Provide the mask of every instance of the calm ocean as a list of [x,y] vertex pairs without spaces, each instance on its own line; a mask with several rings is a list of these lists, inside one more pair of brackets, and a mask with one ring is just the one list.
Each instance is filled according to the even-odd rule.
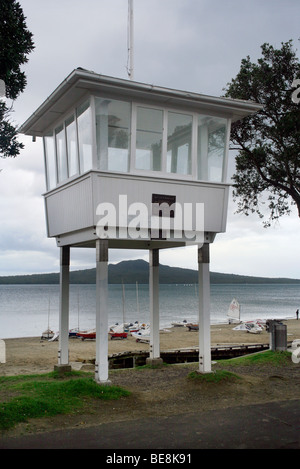
[[[8,338],[40,336],[48,326],[54,331],[58,330],[59,285],[0,285],[0,338]],[[241,319],[246,320],[276,318],[295,318],[295,310],[300,307],[300,285],[270,285],[265,284],[249,285],[226,284],[222,285],[211,285],[211,324],[227,322],[226,316],[230,302],[235,297],[241,305]],[[125,285],[124,290],[125,301],[122,300],[123,294],[122,285],[109,285],[109,323],[123,322],[123,309],[126,322],[149,322],[149,294],[148,285],[138,285],[138,295],[136,285]],[[197,313],[198,303],[196,285],[160,285],[160,327],[170,326],[172,321],[186,320],[190,322],[197,321]],[[70,285],[70,328],[75,328],[79,325],[82,330],[95,327],[95,285]]]

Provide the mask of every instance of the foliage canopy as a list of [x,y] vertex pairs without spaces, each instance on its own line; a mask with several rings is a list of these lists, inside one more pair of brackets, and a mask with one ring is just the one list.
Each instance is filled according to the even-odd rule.
[[[0,17],[0,78],[5,84],[5,97],[11,100],[15,100],[24,90],[27,84],[25,72],[21,70],[21,66],[28,62],[27,55],[34,49],[33,36],[31,32],[27,29],[25,16],[19,3],[14,0],[1,0]],[[12,109],[8,107],[4,101],[0,101],[0,156],[5,157],[14,157],[18,155],[23,147],[23,144],[17,141],[17,130],[9,118]]]
[[232,148],[239,151],[236,158],[236,170],[233,176],[234,199],[238,201],[238,212],[248,215],[255,212],[262,218],[264,217],[262,207],[267,204],[269,211],[269,219],[263,223],[266,227],[283,215],[291,213],[291,204],[296,204],[300,218],[300,104],[291,98],[295,92],[295,80],[300,78],[300,65],[291,41],[281,44],[281,49],[277,49],[266,43],[261,46],[262,57],[258,59],[257,63],[252,63],[249,56],[241,61],[240,70],[236,77],[227,86],[225,96],[231,98],[255,101],[263,106],[261,111],[232,125],[231,138]]

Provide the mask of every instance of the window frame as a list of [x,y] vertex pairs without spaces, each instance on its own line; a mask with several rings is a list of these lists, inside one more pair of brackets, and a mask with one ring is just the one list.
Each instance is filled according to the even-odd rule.
[[[148,103],[148,100],[140,100],[118,94],[107,93],[105,91],[101,92],[86,93],[83,97],[74,104],[70,110],[54,122],[45,132],[43,136],[43,142],[46,184],[47,191],[52,190],[64,184],[77,178],[90,171],[99,171],[118,174],[124,174],[136,176],[146,176],[174,180],[191,181],[195,181],[207,183],[225,183],[225,178],[228,165],[228,156],[231,124],[231,120],[228,115],[204,112],[205,110],[180,107],[169,105]],[[96,98],[109,99],[122,102],[126,102],[130,105],[131,113],[130,120],[128,169],[126,172],[122,171],[100,169],[97,155],[96,116]],[[136,157],[137,107],[153,109],[162,111],[162,143],[161,170],[141,169],[136,169],[135,165]],[[211,181],[207,178],[199,178],[198,141],[198,126],[200,117],[206,117],[214,119],[224,119],[225,126],[224,153],[222,165],[222,173],[220,181]],[[167,172],[168,112],[185,115],[190,115],[192,118],[191,135],[191,174],[186,174]],[[77,109],[87,102],[89,103],[91,118],[92,167],[84,171],[82,169],[79,145],[79,138],[77,114]],[[69,176],[69,159],[66,126],[66,122],[73,117],[75,124],[76,142],[77,162],[78,172],[72,176]],[[61,125],[63,125],[65,136],[65,141],[67,161],[67,178],[63,180],[59,180],[58,173],[58,160],[55,130]],[[49,183],[48,165],[45,138],[51,136],[54,140],[56,186],[50,188]]]
[[[163,108],[159,108],[158,106],[154,106],[146,104],[142,104],[134,102],[131,106],[135,105],[135,109],[134,128],[134,134],[133,132],[134,137],[132,137],[132,143],[134,143],[134,152],[133,165],[132,169],[133,169],[139,173],[140,171],[144,173],[145,171],[155,175],[155,174],[159,174],[163,173],[163,162],[164,140],[164,133],[165,127],[164,129],[165,119],[165,112]],[[137,127],[137,120],[138,108],[149,109],[151,109],[155,111],[161,111],[162,113],[162,139],[161,158],[161,162],[160,160],[161,165],[161,169],[159,170],[136,168],[136,149]]]
[[[86,102],[88,102],[91,109],[91,116],[92,128],[94,120],[93,118],[94,114],[93,99],[92,101],[93,96],[89,94],[85,94],[85,96],[75,103],[73,107],[56,121],[46,130],[43,136],[43,141],[44,159],[45,169],[46,185],[47,191],[53,190],[62,185],[77,178],[83,174],[91,170],[91,169],[84,172],[81,170],[79,146],[78,126],[77,117],[77,109]],[[69,175],[69,160],[67,139],[66,126],[67,120],[72,118],[73,116],[75,124],[76,144],[77,162],[78,172],[70,177]],[[66,157],[67,163],[67,178],[63,180],[59,180],[58,169],[58,158],[56,138],[56,129],[60,127],[62,124],[65,136]],[[54,152],[55,172],[56,186],[50,188],[49,182],[48,165],[45,137],[53,137]],[[94,135],[93,130],[91,130],[92,154],[92,160],[93,162],[94,144]]]

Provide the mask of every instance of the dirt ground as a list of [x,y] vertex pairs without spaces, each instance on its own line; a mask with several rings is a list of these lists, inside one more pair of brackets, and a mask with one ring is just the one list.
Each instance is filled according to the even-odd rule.
[[[198,364],[170,365],[155,369],[133,369],[111,370],[108,376],[112,383],[131,391],[131,396],[115,401],[100,401],[94,404],[85,412],[75,412],[74,414],[33,420],[19,426],[9,432],[11,436],[16,435],[94,425],[115,421],[133,420],[151,416],[166,416],[196,411],[202,411],[282,400],[300,398],[300,365],[291,361],[287,365],[278,367],[268,366],[235,366],[227,364],[225,369],[239,375],[240,378],[217,384],[207,383],[200,383],[187,377],[190,372],[197,370]],[[57,342],[42,341],[37,337],[27,339],[10,339],[6,341],[7,362],[0,365],[0,375],[7,375],[53,371],[53,365],[57,363]],[[211,326],[211,345],[234,343],[268,343],[269,334],[265,332],[257,335],[232,331],[232,325]],[[170,349],[197,346],[198,333],[174,329],[170,333],[161,333],[161,350]],[[95,342],[70,339],[70,362],[74,369],[80,369],[82,365],[94,357]],[[123,341],[117,340],[109,341],[109,353],[116,353],[122,350],[131,350],[135,347],[139,350],[147,349],[150,345],[137,343],[132,338]],[[292,320],[286,322],[289,342],[300,338],[300,321]],[[213,363],[213,370],[220,368],[220,364]]]

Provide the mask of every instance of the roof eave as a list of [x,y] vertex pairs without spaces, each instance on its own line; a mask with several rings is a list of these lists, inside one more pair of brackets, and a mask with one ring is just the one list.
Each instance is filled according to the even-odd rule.
[[[174,105],[188,105],[212,112],[219,112],[230,117],[233,122],[241,119],[262,109],[262,105],[249,101],[235,100],[221,97],[221,98],[178,90],[171,89],[133,81],[106,76],[78,68],[72,71],[65,79],[37,109],[19,128],[19,132],[27,135],[36,136],[41,136],[49,123],[56,121],[62,113],[67,111],[67,104],[76,96],[79,98],[89,91],[100,89],[119,94],[123,92],[133,97],[149,97],[158,102],[170,103]],[[61,110],[55,110],[59,103],[62,105]],[[62,104],[66,103],[65,108]]]

